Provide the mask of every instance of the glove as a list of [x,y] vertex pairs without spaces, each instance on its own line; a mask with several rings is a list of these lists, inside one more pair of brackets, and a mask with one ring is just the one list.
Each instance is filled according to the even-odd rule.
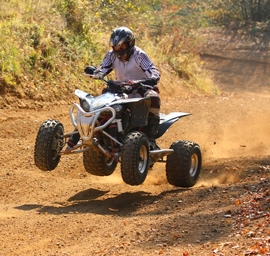
[[84,72],[89,75],[93,75],[95,79],[101,79],[103,78],[105,74],[100,71],[100,70],[95,67],[91,66],[89,66],[85,68]]
[[107,82],[107,85],[109,89],[109,91],[113,92],[114,93],[120,90],[121,88],[121,87],[116,81],[110,80]]
[[152,78],[149,78],[145,80],[144,79],[143,84],[144,84],[148,85],[153,86],[157,85],[157,83],[156,79]]
[[96,68],[92,66],[87,66],[84,70],[85,73],[91,75],[93,75],[96,70]]

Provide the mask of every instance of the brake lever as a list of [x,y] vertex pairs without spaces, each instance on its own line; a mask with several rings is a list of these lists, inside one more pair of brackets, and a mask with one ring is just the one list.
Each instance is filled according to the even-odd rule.
[[147,85],[143,84],[141,84],[142,88],[153,89],[152,86]]
[[103,80],[107,85],[108,81],[103,77],[101,77],[97,75],[93,74],[88,74],[84,72],[83,75],[86,76],[96,79]]

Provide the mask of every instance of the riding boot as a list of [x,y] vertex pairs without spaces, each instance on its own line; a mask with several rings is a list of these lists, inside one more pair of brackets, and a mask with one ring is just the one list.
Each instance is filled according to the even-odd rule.
[[158,133],[158,128],[160,120],[160,117],[158,116],[151,115],[151,112],[148,117],[148,136],[150,144],[150,148],[154,150],[157,149],[159,149],[159,146],[157,145],[155,140]]

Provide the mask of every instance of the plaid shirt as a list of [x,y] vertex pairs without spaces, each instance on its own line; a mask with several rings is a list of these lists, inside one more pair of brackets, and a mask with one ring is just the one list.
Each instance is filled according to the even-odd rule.
[[[130,78],[131,76],[133,80],[140,79],[143,77],[134,77],[135,76],[141,73],[143,73],[144,78],[152,78],[156,79],[157,83],[160,79],[160,74],[159,72],[153,63],[148,56],[143,50],[136,46],[134,48],[134,52],[131,56],[128,62],[121,62],[115,55],[112,49],[105,56],[101,64],[100,69],[103,73],[107,75],[108,74],[113,70],[114,70],[116,74],[120,72],[123,80],[131,80]],[[124,66],[128,65],[130,61],[132,66],[127,70],[125,70]],[[126,71],[127,72],[122,72],[122,71]]]

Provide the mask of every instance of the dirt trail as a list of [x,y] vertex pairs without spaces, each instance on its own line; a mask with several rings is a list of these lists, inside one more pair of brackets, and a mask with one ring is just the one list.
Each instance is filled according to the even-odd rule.
[[[158,162],[150,172],[144,184],[134,188],[123,183],[118,169],[112,176],[101,178],[89,175],[84,171],[81,155],[63,157],[57,169],[49,173],[40,171],[34,166],[33,151],[36,134],[41,123],[48,118],[58,119],[63,123],[66,131],[72,130],[68,114],[69,105],[63,104],[47,107],[34,109],[24,108],[0,110],[0,185],[0,256],[25,255],[68,255],[72,256],[91,255],[215,255],[269,255],[270,241],[269,191],[270,181],[270,148],[269,144],[270,126],[270,87],[268,79],[269,63],[260,61],[244,61],[231,53],[224,57],[224,52],[205,52],[201,53],[206,69],[210,70],[221,91],[219,96],[185,94],[175,88],[173,94],[178,96],[173,98],[167,94],[162,96],[162,111],[166,113],[173,111],[189,112],[193,114],[180,120],[157,142],[163,147],[169,147],[172,142],[179,139],[188,139],[197,142],[202,148],[204,161],[202,173],[198,183],[194,188],[184,189],[171,186],[167,183],[163,164]],[[255,203],[250,207],[250,201]]]

